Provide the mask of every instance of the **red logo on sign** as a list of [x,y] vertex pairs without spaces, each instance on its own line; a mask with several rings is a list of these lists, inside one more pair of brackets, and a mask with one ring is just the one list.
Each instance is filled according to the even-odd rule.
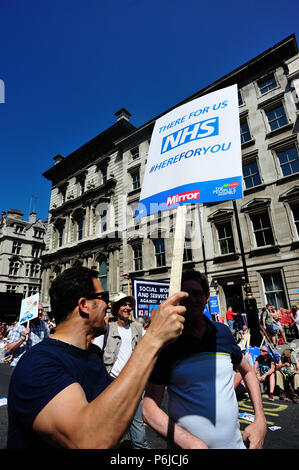
[[170,205],[185,201],[191,201],[196,199],[200,199],[200,190],[192,190],[194,191],[190,191],[182,193],[167,197],[166,204],[166,205]]
[[229,184],[229,187],[234,188],[238,186],[240,184],[237,182],[233,182]]

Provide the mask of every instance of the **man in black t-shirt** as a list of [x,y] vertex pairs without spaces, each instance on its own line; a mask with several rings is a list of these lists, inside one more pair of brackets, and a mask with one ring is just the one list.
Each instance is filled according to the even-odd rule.
[[261,348],[261,355],[257,357],[255,362],[254,367],[256,371],[257,377],[260,383],[265,383],[269,389],[269,400],[274,401],[273,395],[275,387],[275,364],[274,359],[270,355],[267,346],[263,345]]
[[109,293],[104,290],[98,278],[99,272],[83,267],[66,269],[55,278],[50,288],[51,310],[55,318],[56,330],[51,337],[34,346],[22,356],[11,377],[8,399],[9,430],[7,448],[33,448],[44,447],[92,449],[115,448],[126,431],[134,415],[159,352],[169,342],[177,338],[183,330],[185,307],[177,304],[189,294],[183,292],[179,292],[171,296],[159,306],[144,337],[140,340],[124,368],[112,383],[101,359],[90,348],[91,339],[106,332],[105,317],[109,302]]

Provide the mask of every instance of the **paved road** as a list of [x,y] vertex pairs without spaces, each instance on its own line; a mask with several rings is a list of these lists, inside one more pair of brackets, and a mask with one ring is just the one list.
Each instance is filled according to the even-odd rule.
[[[282,428],[274,431],[268,430],[264,445],[264,449],[299,449],[299,404],[287,403],[280,401],[276,396],[274,402],[268,401],[266,395],[263,395],[263,402],[268,428],[275,426]],[[0,363],[0,397],[7,397],[10,376],[9,365]],[[6,449],[7,423],[7,406],[0,406],[0,449]],[[152,449],[166,449],[166,442],[150,428],[146,425],[146,430],[149,444]],[[243,400],[239,402],[239,409],[240,413],[246,412],[252,415],[253,411],[250,400]],[[128,448],[128,435],[126,434],[123,439],[122,444],[123,449]],[[240,419],[241,433],[248,423],[247,421]],[[165,409],[167,405],[167,400],[165,397],[162,407]]]

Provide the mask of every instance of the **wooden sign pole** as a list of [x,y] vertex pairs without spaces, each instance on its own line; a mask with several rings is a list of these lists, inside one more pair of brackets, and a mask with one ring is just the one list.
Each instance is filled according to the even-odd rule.
[[185,204],[177,207],[176,217],[176,221],[174,237],[173,255],[172,262],[171,272],[170,277],[169,296],[177,292],[181,291],[181,286],[182,270],[184,250],[185,239],[186,221],[186,217],[187,207]]

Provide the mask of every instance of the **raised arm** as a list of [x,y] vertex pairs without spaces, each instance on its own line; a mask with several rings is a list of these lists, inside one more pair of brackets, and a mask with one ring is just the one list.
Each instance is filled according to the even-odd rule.
[[88,403],[82,388],[78,383],[74,383],[64,389],[45,406],[34,420],[33,428],[36,432],[60,447],[73,448],[83,448],[102,449],[115,447],[126,430],[136,410],[149,377],[161,348],[166,344],[179,336],[183,329],[185,307],[178,305],[179,301],[189,294],[183,293],[176,293],[160,305],[151,322],[146,334],[136,347],[130,359],[120,374],[96,399]]

